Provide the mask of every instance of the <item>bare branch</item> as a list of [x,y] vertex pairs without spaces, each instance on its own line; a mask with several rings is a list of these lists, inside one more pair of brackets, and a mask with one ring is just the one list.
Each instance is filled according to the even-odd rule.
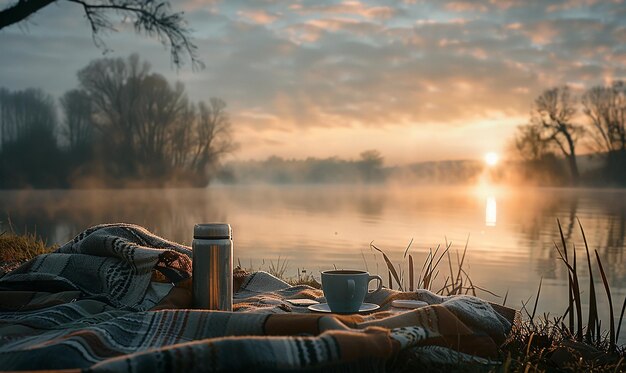
[[[114,28],[114,24],[110,19],[110,13],[132,18],[135,32],[151,37],[155,37],[162,43],[169,48],[172,62],[177,68],[183,64],[184,55],[189,55],[193,68],[203,68],[204,64],[200,61],[197,55],[197,48],[191,38],[191,29],[187,26],[182,12],[172,12],[169,1],[139,0],[104,0],[100,1],[78,0],[65,0],[71,3],[80,5],[83,9],[86,18],[90,25],[94,44],[99,48],[107,49],[105,44],[100,35],[108,31],[118,31]],[[22,21],[32,14],[52,3],[59,0],[19,0],[16,4],[0,11],[0,29]]]
[[0,11],[0,30],[6,27],[24,20],[32,14],[45,7],[56,0],[21,0],[14,4]]

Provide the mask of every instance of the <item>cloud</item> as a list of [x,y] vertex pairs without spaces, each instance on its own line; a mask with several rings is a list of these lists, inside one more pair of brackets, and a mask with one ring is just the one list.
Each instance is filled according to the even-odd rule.
[[180,1],[179,5],[180,5],[182,9],[186,12],[191,12],[199,10],[203,10],[216,11],[218,7],[221,2],[220,0],[183,0],[185,1]]
[[448,2],[445,6],[445,8],[451,11],[458,12],[484,12],[488,11],[488,6],[482,3],[465,1],[454,1]]
[[[152,62],[154,69],[171,79],[184,82],[193,101],[219,96],[226,100],[234,123],[250,147],[255,137],[268,140],[258,144],[288,144],[288,137],[341,128],[347,138],[351,129],[362,129],[366,133],[395,132],[397,139],[423,125],[462,129],[486,121],[490,123],[525,117],[535,95],[552,85],[571,84],[586,86],[603,83],[608,79],[626,78],[626,11],[621,3],[614,1],[563,0],[559,1],[448,1],[422,0],[414,2],[378,1],[315,1],[260,0],[253,2],[240,0],[218,1],[186,0],[171,6],[180,6],[193,29],[198,51],[206,66],[204,71],[172,70],[167,51],[155,41],[128,31],[113,33],[104,39],[113,51],[109,56],[125,56],[135,51]],[[37,85],[56,95],[76,86],[76,70],[103,54],[93,44],[80,8],[69,3],[44,9],[33,17],[32,26],[25,32],[13,27],[1,31],[0,82],[14,89]],[[261,145],[254,151],[263,152]]]
[[560,34],[559,30],[555,26],[553,22],[545,21],[540,22],[536,22],[530,27],[525,30],[525,34],[529,37],[532,43],[538,45],[545,45],[553,43]]
[[382,20],[391,18],[399,12],[399,9],[388,6],[371,6],[359,1],[343,1],[338,3],[326,4],[305,5],[301,4],[294,4],[289,8],[294,12],[302,15],[319,14],[342,16],[355,16],[367,19],[382,19]]
[[[545,9],[549,12],[555,12],[569,10],[582,7],[595,5],[602,0],[568,0],[555,4],[551,4]],[[615,3],[620,3],[620,1],[616,1]]]
[[245,20],[257,24],[263,25],[270,24],[276,21],[279,17],[278,15],[270,13],[265,11],[259,10],[244,10],[237,13]]

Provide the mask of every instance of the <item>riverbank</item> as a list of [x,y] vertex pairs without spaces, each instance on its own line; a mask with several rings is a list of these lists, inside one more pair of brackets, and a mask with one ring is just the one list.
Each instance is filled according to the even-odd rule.
[[[605,329],[610,323],[597,321],[586,324],[594,318],[580,313],[579,298],[574,297],[573,302],[577,317],[572,317],[574,324],[581,323],[576,326],[568,327],[569,313],[558,317],[536,314],[537,302],[541,289],[539,289],[534,303],[528,301],[521,311],[521,315],[509,337],[499,348],[499,354],[502,365],[494,371],[511,372],[540,371],[556,371],[560,372],[581,371],[610,372],[622,371],[626,368],[624,348],[616,344],[615,328],[619,329],[620,325],[611,325],[610,329],[600,331],[600,325]],[[0,232],[0,277],[6,272],[12,270],[32,257],[55,250],[56,246],[49,246],[34,234],[19,235],[10,232]],[[304,273],[299,276],[285,279],[293,285],[304,284],[319,288],[319,284],[311,274]],[[268,271],[275,275],[285,278],[285,272],[280,262],[268,261]],[[402,371],[410,372],[424,369],[423,363],[418,361],[407,361],[402,364]],[[458,371],[476,371],[476,366],[459,366]],[[428,266],[432,270],[436,268],[435,261],[437,256],[433,255]],[[583,284],[578,283],[578,278],[574,275],[576,289],[583,288]],[[468,274],[465,287],[469,288],[471,281]],[[458,270],[465,272],[461,263]],[[564,261],[565,266],[573,265]],[[600,288],[596,296],[601,296]],[[583,265],[585,261],[580,261],[579,266]],[[427,367],[434,370],[438,367]]]

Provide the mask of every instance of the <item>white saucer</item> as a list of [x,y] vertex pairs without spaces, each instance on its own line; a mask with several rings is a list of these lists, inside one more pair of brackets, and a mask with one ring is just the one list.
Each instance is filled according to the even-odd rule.
[[[332,313],[327,303],[321,303],[319,304],[311,305],[307,308],[310,310],[316,312],[328,313]],[[370,303],[363,303],[360,307],[358,311],[353,313],[361,313],[370,312],[379,309],[380,307],[379,305]]]

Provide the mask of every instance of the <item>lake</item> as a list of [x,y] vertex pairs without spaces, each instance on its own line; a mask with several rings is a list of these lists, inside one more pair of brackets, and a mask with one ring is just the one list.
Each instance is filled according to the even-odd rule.
[[[508,292],[507,305],[518,308],[531,297],[531,305],[542,277],[543,283],[538,311],[561,315],[567,307],[567,276],[553,242],[560,242],[556,218],[560,219],[566,239],[577,248],[582,289],[588,294],[588,278],[583,241],[576,218],[582,222],[591,250],[596,249],[602,259],[614,297],[614,307],[618,314],[626,292],[626,266],[625,249],[626,225],[626,190],[608,190],[517,188],[491,187],[485,185],[474,187],[305,186],[214,186],[206,189],[130,190],[45,190],[0,191],[1,230],[7,230],[7,215],[17,231],[35,231],[50,243],[64,243],[86,227],[105,222],[126,222],[139,224],[160,235],[190,245],[194,223],[204,222],[227,222],[233,226],[235,257],[244,267],[267,270],[270,265],[287,264],[285,275],[295,277],[302,269],[319,278],[319,271],[335,268],[362,268],[381,275],[387,284],[388,273],[382,257],[370,248],[370,242],[385,251],[394,263],[402,264],[403,277],[407,277],[407,259],[403,255],[412,238],[410,249],[418,273],[430,249],[450,242],[453,265],[457,264],[457,252],[462,253],[469,236],[465,267],[473,283],[502,297]],[[434,287],[439,289],[450,272],[446,256],[442,263]],[[608,325],[606,298],[602,284],[597,282],[596,291],[603,306],[603,326]],[[503,299],[479,290],[479,296],[501,303]],[[600,279],[594,259],[595,279]]]

